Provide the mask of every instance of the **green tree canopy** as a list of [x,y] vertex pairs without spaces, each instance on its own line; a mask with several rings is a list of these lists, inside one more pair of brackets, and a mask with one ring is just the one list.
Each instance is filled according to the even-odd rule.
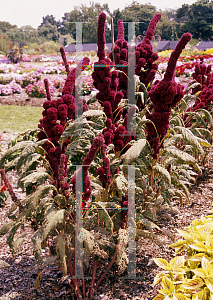
[[67,28],[67,33],[70,33],[75,40],[76,30],[76,26],[75,22],[85,22],[81,25],[83,25],[83,42],[86,43],[96,43],[97,41],[97,23],[99,15],[101,12],[105,12],[108,16],[108,20],[106,31],[106,41],[110,43],[110,31],[109,27],[110,17],[110,12],[109,8],[107,4],[100,5],[99,3],[90,2],[90,6],[88,7],[82,4],[79,6],[75,6],[73,10],[68,14],[66,14],[66,18],[63,19],[64,23]]
[[184,32],[188,31],[192,34],[194,38],[209,39],[213,38],[213,5],[211,1],[205,0],[201,0],[196,2],[191,5],[184,5],[180,8],[177,10],[176,17],[179,22],[182,23],[180,29],[180,34],[184,33]]

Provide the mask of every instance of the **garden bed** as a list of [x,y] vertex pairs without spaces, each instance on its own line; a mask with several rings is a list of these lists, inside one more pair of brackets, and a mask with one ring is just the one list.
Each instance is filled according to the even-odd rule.
[[[22,250],[17,256],[13,257],[10,249],[6,242],[7,235],[1,238],[1,243],[0,258],[10,264],[10,268],[0,269],[0,299],[24,299],[65,299],[76,299],[65,280],[61,279],[62,275],[61,271],[48,271],[43,274],[40,288],[35,292],[34,285],[38,274],[42,269],[36,262],[32,251],[33,247],[30,237],[32,229],[29,225],[25,228],[25,232],[29,237],[23,245]],[[140,239],[137,243],[137,280],[126,279],[127,271],[119,277],[116,270],[116,265],[114,265],[98,290],[93,299],[125,299],[152,300],[157,293],[157,287],[152,286],[155,275],[159,272],[159,268],[154,263],[153,258],[158,257],[170,260],[174,255],[174,250],[167,247],[173,241],[165,235],[157,233],[160,240],[166,246],[163,250],[147,239]],[[211,208],[213,185],[213,153],[210,153],[208,160],[203,167],[203,173],[198,180],[197,183],[192,186],[191,191],[190,202],[185,201],[182,208],[178,202],[174,203],[176,213],[165,210],[158,215],[158,220],[157,225],[166,231],[170,231],[175,239],[178,239],[177,229],[181,229],[189,225],[191,221],[197,218],[199,219],[201,215],[207,215]],[[24,197],[20,189],[16,189],[17,179],[14,172],[9,172],[8,175],[9,180],[19,198]],[[9,195],[6,207],[0,208],[0,227],[9,221],[5,218],[5,214],[12,202]],[[6,150],[7,144],[16,134],[1,133],[2,139],[2,151]]]

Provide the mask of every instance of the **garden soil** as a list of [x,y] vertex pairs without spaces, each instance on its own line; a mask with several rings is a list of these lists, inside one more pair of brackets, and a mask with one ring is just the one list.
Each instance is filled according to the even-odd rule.
[[[167,246],[180,238],[176,229],[182,229],[190,224],[193,219],[198,219],[203,215],[207,215],[212,207],[213,193],[213,153],[211,152],[208,158],[202,167],[202,175],[199,176],[196,183],[191,186],[191,193],[189,202],[185,199],[182,206],[176,201],[173,202],[173,211],[165,209],[158,214],[158,221],[155,223],[163,230],[156,232],[156,234],[165,247],[162,249],[147,239],[140,238],[137,243],[136,279],[127,279],[127,272],[118,277],[116,264],[114,264],[94,296],[94,300],[121,299],[146,300],[152,300],[157,294],[157,290],[160,286],[154,286],[153,281],[155,276],[160,270],[154,263],[153,258],[157,257],[166,259],[167,261],[174,257],[174,250]],[[5,269],[0,269],[0,300],[12,299],[21,300],[25,300],[70,299],[76,299],[61,272],[54,266],[47,268],[42,277],[40,286],[36,291],[34,288],[35,282],[38,275],[42,268],[36,261],[33,255],[33,246],[29,236],[34,232],[28,223],[24,231],[28,238],[24,243],[19,254],[15,256],[13,256],[9,247],[6,243],[7,236],[0,237],[0,259],[8,263],[11,266]],[[24,197],[22,191],[17,188],[17,178],[14,171],[10,171],[7,176],[13,187],[15,192],[20,199]],[[9,221],[5,215],[12,202],[9,196],[6,206],[0,208],[0,227]],[[10,140],[16,137],[16,134],[0,133],[2,140],[2,145],[0,155],[7,149],[7,145]],[[46,248],[41,255],[45,256],[49,252]],[[36,99],[36,101],[30,99],[32,102],[45,101],[42,99]],[[31,102],[22,99],[29,106]],[[14,96],[13,104],[16,104],[16,97]],[[8,96],[5,101],[10,101]],[[96,278],[100,278],[99,272]]]

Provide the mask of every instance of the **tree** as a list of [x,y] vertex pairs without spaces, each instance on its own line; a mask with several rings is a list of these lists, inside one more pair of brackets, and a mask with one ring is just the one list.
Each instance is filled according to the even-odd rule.
[[20,28],[12,28],[9,30],[8,30],[6,34],[13,43],[14,44],[21,48],[26,45],[30,42],[33,43],[40,42],[38,34],[36,28],[35,30],[32,26],[28,25],[29,26],[23,26]]
[[41,24],[40,26],[39,24],[39,28],[48,24],[49,23],[52,25],[56,25],[57,27],[58,23],[57,21],[56,21],[54,16],[52,15],[48,15],[42,18],[43,20]]
[[181,28],[180,29],[180,34],[181,34],[187,31],[190,31],[194,38],[209,39],[213,38],[213,7],[212,3],[207,0],[200,0],[193,4],[189,6],[190,5],[184,5],[180,8],[177,10],[176,17],[182,24]]
[[10,39],[4,34],[0,35],[0,52],[4,54],[5,56],[10,49],[11,49],[12,45],[12,43]]
[[37,32],[38,30],[38,35],[44,39],[45,41],[50,40],[55,41],[55,42],[59,40],[59,34],[58,30],[57,25],[52,25],[52,24],[48,22],[49,23],[45,23],[47,24],[41,26],[41,28],[39,25]]
[[7,33],[8,30],[12,29],[17,28],[17,25],[12,25],[8,22],[4,21],[0,21],[0,31],[3,33]]
[[107,14],[108,14],[108,25],[106,29],[106,41],[111,42],[109,25],[110,21],[110,17],[111,17],[109,8],[107,4],[100,5],[99,3],[90,2],[90,6],[88,7],[82,4],[80,5],[82,6],[75,6],[73,10],[68,14],[70,15],[66,15],[66,19],[64,19],[64,23],[67,28],[67,33],[70,33],[73,37],[75,40],[76,36],[76,26],[75,22],[86,22],[82,24],[83,32],[83,42],[86,43],[96,43],[97,41],[97,21],[100,13],[103,11]]
[[[127,6],[121,11],[122,19],[125,22],[135,22],[135,35],[137,36],[142,35],[144,36],[149,24],[150,20],[157,13],[156,8],[155,6],[148,4],[142,5],[137,2],[138,1],[133,1],[131,5]],[[128,33],[127,24],[124,24],[125,30],[125,39],[128,40]]]

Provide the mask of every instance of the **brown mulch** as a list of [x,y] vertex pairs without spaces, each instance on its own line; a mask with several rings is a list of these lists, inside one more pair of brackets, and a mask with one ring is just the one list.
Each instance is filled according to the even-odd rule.
[[[27,235],[27,239],[24,243],[19,254],[13,257],[10,248],[6,243],[7,235],[0,238],[0,258],[10,264],[10,268],[0,269],[0,300],[13,299],[19,300],[20,299],[43,299],[76,299],[69,287],[66,281],[62,279],[62,273],[59,271],[48,271],[43,274],[40,288],[35,292],[34,286],[38,273],[42,270],[36,261],[33,255],[33,246],[29,236],[34,232],[28,224],[24,230]],[[95,300],[119,299],[152,300],[157,293],[157,287],[152,286],[155,275],[161,270],[154,264],[153,257],[160,257],[169,260],[174,256],[174,251],[167,246],[173,242],[169,237],[161,233],[157,233],[159,239],[164,245],[164,249],[160,248],[147,239],[140,239],[137,243],[137,261],[136,265],[137,271],[137,279],[127,279],[127,271],[119,277],[116,270],[116,265],[114,265],[101,285],[94,297]],[[213,198],[212,194],[213,190],[213,153],[210,153],[208,160],[202,168],[204,172],[199,178],[196,184],[192,185],[190,199],[189,203],[185,200],[181,208],[178,202],[172,204],[176,212],[171,212],[165,209],[158,214],[158,220],[157,225],[166,230],[171,232],[175,241],[179,238],[177,230],[189,225],[193,219],[200,218],[201,215],[207,215],[211,207]],[[16,174],[12,171],[7,174],[10,182],[19,198],[23,197],[22,191],[16,187],[17,179]],[[9,221],[5,216],[5,214],[12,202],[9,196],[6,207],[0,208],[0,227]],[[2,140],[2,152],[6,150],[7,144],[17,134],[0,133]],[[48,254],[48,250],[43,250],[42,255]],[[100,278],[98,273],[97,278]]]

